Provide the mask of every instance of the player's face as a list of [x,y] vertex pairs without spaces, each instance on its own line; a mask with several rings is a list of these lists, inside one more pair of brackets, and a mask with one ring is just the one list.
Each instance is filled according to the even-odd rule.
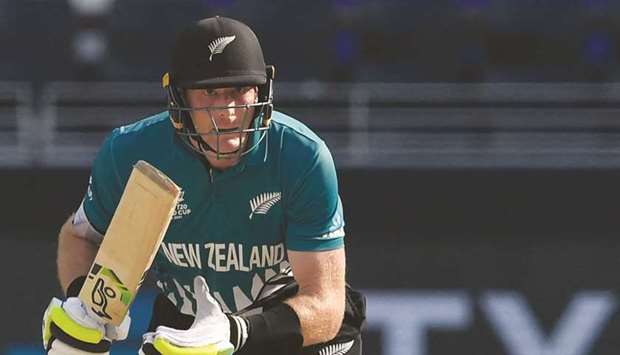
[[[256,103],[257,97],[257,87],[243,87],[237,88],[197,89],[190,89],[186,91],[186,96],[189,106],[194,109],[191,115],[197,132],[201,134],[202,138],[213,150],[217,150],[222,154],[229,154],[234,153],[243,148],[247,139],[247,134],[238,134],[240,130],[247,129],[251,123],[254,109],[240,106]],[[231,159],[218,159],[215,152],[209,151],[205,153],[211,164],[218,168],[225,168],[238,163],[238,157]],[[214,134],[219,131],[219,135]]]

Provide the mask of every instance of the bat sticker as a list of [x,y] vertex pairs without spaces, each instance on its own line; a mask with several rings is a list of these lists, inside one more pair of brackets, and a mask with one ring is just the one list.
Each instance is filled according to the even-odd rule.
[[92,304],[99,308],[90,307],[100,317],[108,319],[112,319],[107,310],[108,305],[110,300],[117,298],[120,294],[120,301],[127,306],[131,303],[132,297],[131,293],[120,280],[116,274],[112,270],[95,263],[92,268],[88,277],[92,279],[96,278],[95,285],[92,290],[91,295]]

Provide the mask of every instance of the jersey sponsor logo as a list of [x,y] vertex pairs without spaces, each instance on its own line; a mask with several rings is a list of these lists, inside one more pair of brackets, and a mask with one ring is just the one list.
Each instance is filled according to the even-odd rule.
[[281,197],[281,192],[265,192],[267,193],[262,193],[250,200],[250,208],[251,212],[248,219],[252,220],[254,216],[259,214],[266,215],[269,211],[276,203],[280,201]]
[[89,178],[89,180],[87,190],[87,197],[90,201],[91,200],[93,199],[92,186],[93,180],[91,175]]
[[187,203],[184,203],[185,201],[184,197],[185,191],[183,190],[180,195],[176,208],[173,215],[173,220],[178,220],[183,218],[184,217],[189,215],[193,211],[189,207]]
[[319,355],[343,355],[347,353],[352,347],[354,343],[354,339],[350,341],[345,343],[333,344],[327,346],[319,351]]
[[211,42],[208,46],[208,47],[211,52],[211,54],[209,58],[209,61],[213,61],[212,60],[213,55],[223,53],[223,51],[228,44],[235,40],[236,36],[232,35],[234,36],[230,36],[220,37]]
[[218,272],[238,271],[247,272],[276,265],[283,261],[285,257],[285,253],[284,244],[252,246],[249,250],[249,254],[244,253],[245,245],[236,243],[208,243],[204,244],[194,243],[168,243],[164,242],[160,247],[168,262],[177,266],[187,268],[201,269],[208,268]]
[[342,227],[334,231],[326,233],[322,235],[321,235],[320,239],[331,239],[343,237],[345,236],[344,227]]

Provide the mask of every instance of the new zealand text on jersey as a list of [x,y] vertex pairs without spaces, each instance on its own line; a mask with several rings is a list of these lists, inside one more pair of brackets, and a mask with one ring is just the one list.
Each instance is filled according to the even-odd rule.
[[162,243],[161,248],[169,263],[182,267],[202,269],[205,266],[218,272],[239,271],[250,272],[257,268],[264,268],[273,266],[278,264],[283,260],[285,256],[284,244],[253,246],[248,255],[244,254],[244,247],[242,244],[228,243],[207,243],[203,245],[196,243]]

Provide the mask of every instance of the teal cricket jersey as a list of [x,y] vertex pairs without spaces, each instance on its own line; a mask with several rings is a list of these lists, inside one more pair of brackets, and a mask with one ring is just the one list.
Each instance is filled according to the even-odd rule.
[[191,150],[176,136],[166,111],[132,124],[115,129],[106,139],[93,163],[89,188],[83,202],[84,211],[91,225],[103,235],[106,231],[134,164],[139,160],[145,160],[166,174],[182,188],[182,194],[169,228],[154,262],[158,287],[184,314],[195,314],[195,302],[192,294],[193,280],[198,274],[205,277],[212,293],[226,312],[235,312],[251,304],[256,297],[265,280],[288,267],[286,250],[307,251],[329,250],[343,247],[344,223],[341,200],[338,195],[337,177],[332,157],[325,143],[305,125],[282,113],[274,112],[268,133],[257,148],[245,155],[237,165],[224,171],[210,170],[207,161]]

